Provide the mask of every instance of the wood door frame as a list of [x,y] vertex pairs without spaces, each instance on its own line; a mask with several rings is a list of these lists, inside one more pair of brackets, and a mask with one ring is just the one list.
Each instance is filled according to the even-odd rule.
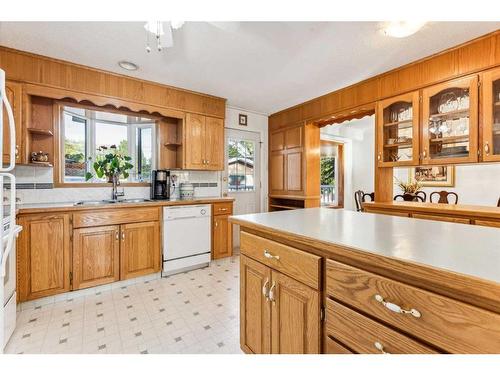
[[[335,170],[336,192],[336,204],[327,206],[333,208],[344,208],[344,203],[345,199],[344,194],[344,179],[345,168],[344,143],[338,140],[330,139],[328,134],[328,138],[320,138],[320,144],[328,143],[337,146],[337,154],[335,162]],[[321,170],[320,172],[320,181],[321,179]],[[320,160],[321,158],[321,150],[320,152]]]

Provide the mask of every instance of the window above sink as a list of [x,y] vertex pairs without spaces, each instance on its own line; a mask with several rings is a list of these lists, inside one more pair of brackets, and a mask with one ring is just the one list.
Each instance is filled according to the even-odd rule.
[[[94,160],[101,155],[109,152],[110,146],[116,146],[116,151],[132,158],[133,167],[128,178],[120,181],[134,183],[149,182],[151,170],[155,168],[155,147],[156,119],[132,113],[100,109],[73,104],[59,105],[60,117],[60,183],[64,184],[73,183],[85,183],[85,176],[87,172],[94,172],[92,166]],[[105,183],[105,179],[92,178],[87,184]]]

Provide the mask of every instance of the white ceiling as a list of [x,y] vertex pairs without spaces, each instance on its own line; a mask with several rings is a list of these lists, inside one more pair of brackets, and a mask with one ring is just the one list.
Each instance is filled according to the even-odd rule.
[[[380,25],[375,22],[234,22],[228,23],[188,22],[179,30],[174,31],[174,46],[159,52],[154,50],[149,54],[145,52],[146,33],[141,22],[1,22],[0,27],[0,44],[6,46],[49,56],[132,76],[227,98],[229,105],[267,114],[286,108],[461,43],[500,28],[500,22],[430,22],[418,33],[403,39],[386,37],[379,32]],[[126,72],[117,65],[118,60],[130,60],[141,68],[135,72]]]

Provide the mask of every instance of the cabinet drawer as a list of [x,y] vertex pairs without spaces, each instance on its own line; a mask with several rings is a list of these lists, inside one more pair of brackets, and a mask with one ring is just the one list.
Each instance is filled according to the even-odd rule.
[[232,215],[232,211],[233,203],[231,202],[220,202],[218,203],[213,203],[213,215]]
[[365,209],[365,212],[377,214],[388,215],[392,216],[409,217],[409,215],[408,213],[392,211],[381,211],[374,209],[368,208],[370,209]]
[[121,224],[128,223],[133,223],[151,221],[158,221],[160,218],[158,207],[146,207],[142,208],[119,208],[107,210],[101,210],[78,212],[73,215],[73,227],[75,228],[86,227]]
[[[326,270],[326,284],[327,294],[363,312],[402,330],[448,352],[455,353],[500,353],[500,315],[442,296],[346,265],[327,259]],[[414,309],[419,312],[414,315],[395,312],[387,307],[397,308],[395,304],[406,310]],[[395,305],[384,306],[383,302],[389,302]],[[380,296],[384,301],[378,301]]]
[[273,241],[244,232],[241,232],[240,243],[241,253],[246,255],[305,284],[315,289],[319,289],[320,257],[296,249]]
[[436,353],[436,351],[412,339],[366,317],[334,301],[327,299],[326,314],[326,333],[343,343],[357,352],[363,354],[383,354],[384,352],[392,354],[425,354]]
[[418,214],[412,214],[413,219],[414,218],[421,219],[433,220],[437,221],[450,222],[465,224],[471,224],[470,219],[453,217],[449,217],[436,215]]
[[324,354],[354,354],[353,352],[344,346],[334,340],[328,336],[326,336],[324,343]]
[[500,228],[500,221],[495,221],[479,220],[475,220],[474,223],[476,225],[484,226],[495,227]]

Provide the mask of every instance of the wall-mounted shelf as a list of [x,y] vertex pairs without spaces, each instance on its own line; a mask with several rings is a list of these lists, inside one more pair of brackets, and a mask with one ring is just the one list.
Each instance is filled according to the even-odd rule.
[[27,128],[27,131],[32,134],[42,135],[47,136],[53,136],[53,134],[52,130],[43,129],[33,128]]

